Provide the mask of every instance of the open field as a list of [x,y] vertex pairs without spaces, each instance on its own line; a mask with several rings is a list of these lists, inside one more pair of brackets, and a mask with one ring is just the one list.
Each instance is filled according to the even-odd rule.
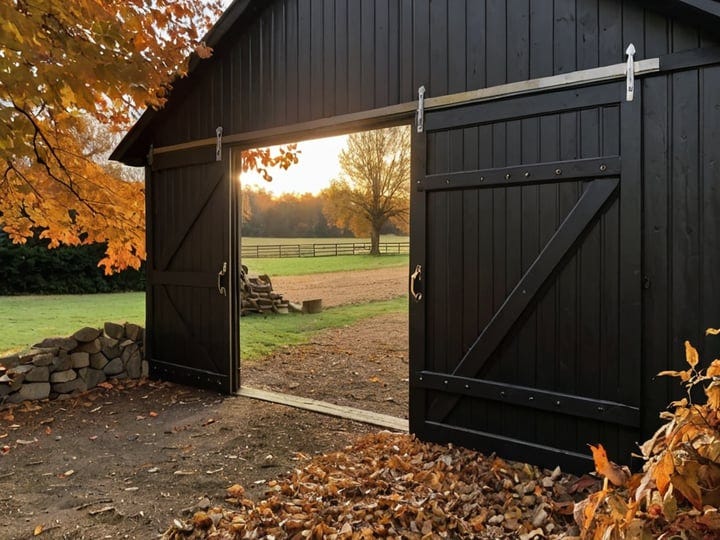
[[340,306],[327,309],[317,314],[292,315],[279,317],[249,316],[241,318],[241,361],[251,361],[260,359],[285,346],[303,344],[309,342],[315,334],[323,330],[349,326],[359,321],[382,315],[397,313],[407,313],[408,305],[407,295],[390,300],[373,302],[362,304]]
[[[391,313],[407,309],[407,300],[397,298],[405,292],[404,268],[380,268],[367,270],[358,270],[356,275],[350,272],[327,274],[320,281],[309,275],[281,276],[274,282],[277,289],[293,301],[321,297],[326,307],[341,306],[321,314],[273,319],[254,317],[243,318],[241,322],[241,353],[243,358],[253,358],[271,351],[270,345],[280,346],[304,342],[310,334],[325,328],[334,328],[383,313]],[[0,298],[0,355],[24,349],[46,337],[69,335],[84,326],[101,326],[105,321],[128,322],[145,325],[145,293],[137,292],[113,294],[46,296],[21,296]],[[333,262],[326,258],[317,260]]]
[[[250,237],[242,236],[242,245],[266,245],[289,244],[337,243],[354,243],[369,242],[370,238],[352,238],[330,237],[321,238],[317,237]],[[380,242],[389,242],[393,243],[400,242],[409,242],[409,236],[385,235],[381,235]]]
[[409,255],[383,255],[379,257],[367,255],[351,255],[331,257],[285,258],[274,258],[252,259],[243,260],[243,264],[247,266],[251,275],[267,274],[271,277],[278,276],[294,276],[338,272],[367,270],[387,268],[408,267],[409,261]]
[[[407,297],[400,297],[393,300],[335,307],[313,315],[293,315],[278,317],[249,316],[241,319],[241,357],[244,361],[257,359],[283,346],[305,343],[317,332],[324,329],[346,326],[358,321],[382,314],[407,311]],[[57,314],[45,323],[36,324],[31,312],[24,309],[22,316],[10,321],[7,330],[0,337],[0,355],[24,349],[46,337],[53,336],[66,336],[84,326],[101,326],[105,321],[132,322],[144,325],[144,293],[130,293],[118,303],[111,299],[116,304],[121,304],[128,317],[117,317],[117,312],[110,312],[102,302],[90,303],[84,295],[75,301],[68,301],[66,297],[18,297],[44,300],[44,302],[31,302],[35,309]],[[106,297],[119,295],[97,295]]]
[[0,298],[0,323],[2,327],[0,334],[0,354],[21,350],[46,337],[55,336],[66,336],[85,326],[99,326],[108,321],[121,323],[129,322],[145,325],[145,292],[126,293],[83,295],[13,296]]

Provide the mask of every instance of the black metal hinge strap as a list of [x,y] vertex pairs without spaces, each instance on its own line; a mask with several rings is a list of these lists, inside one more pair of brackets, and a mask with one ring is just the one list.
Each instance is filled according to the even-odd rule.
[[428,191],[453,189],[484,188],[566,182],[576,181],[585,178],[600,178],[619,175],[621,171],[621,158],[617,156],[605,156],[605,157],[574,160],[548,162],[508,167],[492,168],[442,174],[433,174],[427,176],[419,182],[418,189]]
[[633,427],[640,427],[640,408],[621,403],[556,392],[492,381],[475,379],[421,370],[411,381],[412,386],[490,400],[537,409]]
[[592,468],[592,460],[588,452],[584,455],[578,452],[526,441],[487,432],[430,421],[426,421],[423,426],[423,439],[433,441],[446,441],[450,439],[459,444],[484,450],[488,453],[495,452],[510,459],[526,460],[530,454],[537,463],[541,463],[548,467],[559,465],[565,470],[579,472],[587,471]]

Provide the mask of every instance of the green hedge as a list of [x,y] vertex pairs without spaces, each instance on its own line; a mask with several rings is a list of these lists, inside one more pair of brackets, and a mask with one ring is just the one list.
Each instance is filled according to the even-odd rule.
[[109,276],[104,276],[103,269],[96,266],[104,256],[105,246],[101,244],[51,249],[47,249],[48,241],[33,239],[24,245],[13,245],[4,233],[0,233],[0,295],[37,294],[82,294],[145,290],[145,281],[144,270],[129,270]]

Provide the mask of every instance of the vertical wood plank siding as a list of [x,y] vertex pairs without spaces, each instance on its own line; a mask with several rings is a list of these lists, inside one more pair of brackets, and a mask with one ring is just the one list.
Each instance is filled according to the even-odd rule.
[[645,361],[645,395],[643,400],[647,407],[647,424],[657,424],[655,411],[661,410],[669,397],[681,394],[677,381],[653,377],[661,369],[685,369],[683,341],[688,339],[698,348],[705,363],[720,356],[720,340],[702,335],[706,326],[720,326],[720,288],[718,282],[720,254],[717,237],[720,202],[717,183],[720,179],[720,67],[715,66],[647,79],[643,82],[644,170],[644,212],[643,245],[645,291],[643,295],[644,309],[643,354]]
[[248,24],[238,26],[228,39],[234,40],[217,48],[216,56],[193,73],[193,89],[182,99],[177,99],[156,124],[154,145],[158,147],[214,136],[215,126],[222,124],[226,135],[322,118],[412,101],[421,83],[426,86],[428,97],[623,62],[626,43],[634,42],[640,59],[647,56],[646,49],[656,55],[699,46],[700,38],[698,32],[640,8],[629,0],[485,0],[281,0],[270,3]]
[[[698,31],[625,0],[276,0],[231,32],[214,57],[194,71],[192,89],[159,114],[153,125],[156,148],[214,136],[217,125],[228,134],[264,129],[413,101],[421,84],[429,97],[623,62],[626,45],[633,41],[639,60],[708,45]],[[572,393],[582,386],[586,394],[616,392],[618,401],[643,407],[645,431],[657,422],[657,414],[678,391],[675,381],[655,380],[656,372],[684,366],[683,340],[690,339],[707,359],[720,356],[720,339],[702,337],[703,327],[720,324],[720,251],[717,239],[720,221],[720,66],[642,78],[641,141],[622,149],[642,153],[643,187],[638,195],[642,272],[635,284],[619,280],[621,211],[615,201],[588,235],[584,250],[571,259],[531,312],[520,334],[500,350],[494,379]],[[427,273],[445,285],[427,293],[434,305],[425,321],[427,332],[446,336],[426,352],[434,370],[448,372],[447,358],[458,358],[487,322],[578,199],[582,183],[567,183],[470,192],[460,190],[432,195],[423,211],[428,221],[446,225],[427,232],[428,251],[443,254],[425,261]],[[428,140],[426,171],[452,171],[620,154],[619,106],[605,106],[434,133]],[[460,426],[472,421],[513,438],[523,415],[511,406],[464,399],[455,410],[453,421]],[[578,419],[575,431],[564,429],[551,412],[533,416],[538,440],[570,448],[576,440],[623,440],[622,428],[606,434],[593,421]],[[641,395],[623,379],[639,375],[605,368],[606,359],[622,357],[633,339],[642,345]],[[623,312],[624,290],[642,286],[642,329],[637,336],[623,336],[619,314]],[[489,242],[480,230],[489,230],[504,242]],[[528,217],[521,226],[506,215],[520,213]],[[153,234],[161,239],[165,225],[155,222]],[[493,140],[492,146],[477,147],[480,140]],[[533,358],[530,369],[519,359]]]

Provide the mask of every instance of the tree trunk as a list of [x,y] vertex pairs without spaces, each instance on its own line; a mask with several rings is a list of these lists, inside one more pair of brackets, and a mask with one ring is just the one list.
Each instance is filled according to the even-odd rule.
[[370,255],[374,255],[379,256],[380,254],[379,244],[380,242],[380,228],[373,228],[371,235],[371,246]]

